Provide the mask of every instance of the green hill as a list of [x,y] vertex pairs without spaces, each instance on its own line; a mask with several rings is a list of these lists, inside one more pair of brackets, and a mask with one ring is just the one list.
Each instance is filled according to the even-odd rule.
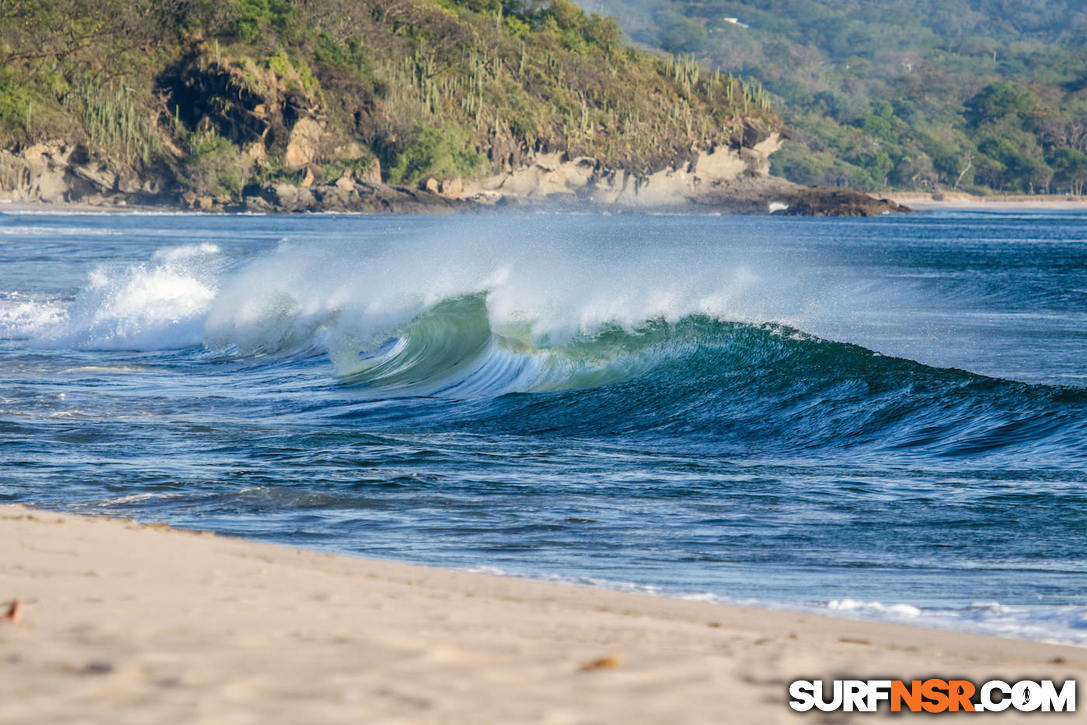
[[[692,157],[696,150],[733,142],[752,122],[771,129],[779,123],[764,92],[729,75],[703,72],[696,64],[644,52],[625,45],[614,21],[586,14],[566,0],[523,2],[512,0],[7,0],[0,4],[0,147],[13,149],[60,138],[123,177],[129,168],[149,194],[165,188],[235,200],[249,187],[275,182],[322,183],[345,177],[413,185],[427,178],[458,179],[516,167],[528,153],[555,151],[592,158],[611,167],[645,174]],[[81,173],[89,179],[97,173],[93,164]]]
[[869,190],[898,189],[1084,193],[1087,178],[1087,8],[1081,0],[880,0],[583,0],[584,7],[621,18],[623,28],[636,41],[677,53],[692,53],[707,64],[763,84],[792,130],[793,139],[774,157],[774,171],[800,183],[843,184]]

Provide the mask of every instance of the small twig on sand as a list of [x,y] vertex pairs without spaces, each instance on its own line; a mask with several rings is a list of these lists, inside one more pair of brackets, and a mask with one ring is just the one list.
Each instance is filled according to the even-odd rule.
[[22,608],[19,600],[15,599],[11,603],[6,613],[3,617],[3,619],[7,620],[14,624],[16,624],[20,622],[22,615]]

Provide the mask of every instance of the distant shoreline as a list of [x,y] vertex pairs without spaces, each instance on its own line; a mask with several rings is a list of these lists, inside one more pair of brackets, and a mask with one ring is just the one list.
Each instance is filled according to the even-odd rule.
[[744,712],[748,722],[795,722],[787,697],[788,681],[807,678],[967,676],[973,680],[1087,677],[1087,649],[900,625],[700,602],[388,562],[175,530],[165,525],[32,510],[19,505],[0,505],[0,613],[19,600],[18,621],[0,619],[0,722],[110,721],[161,722],[212,718],[217,722],[555,722],[722,722],[722,712]]
[[[421,206],[400,211],[350,210],[305,210],[301,212],[274,209],[258,211],[240,209],[227,212],[266,216],[291,215],[298,213],[395,216],[402,215],[523,213],[576,211],[615,214],[639,214],[672,213],[696,216],[734,214],[762,216],[771,212],[753,212],[751,207],[763,201],[745,200],[747,204],[734,207],[705,205],[694,205],[656,209],[651,207],[641,208],[533,203],[458,208]],[[1018,210],[1087,210],[1087,196],[1071,197],[1054,195],[1018,196],[1009,195],[983,197],[960,193],[953,194],[898,192],[884,195],[872,195],[873,200],[883,198],[914,211],[963,210],[1013,211]],[[152,214],[196,214],[219,215],[224,211],[203,211],[176,204],[97,204],[82,202],[60,202],[0,200],[0,213],[18,214],[23,213]]]
[[1087,196],[1043,195],[1019,195],[977,196],[964,193],[938,193],[897,192],[888,194],[887,198],[919,211],[938,210],[1000,210],[1037,209],[1056,210],[1060,209],[1075,210],[1087,209]]

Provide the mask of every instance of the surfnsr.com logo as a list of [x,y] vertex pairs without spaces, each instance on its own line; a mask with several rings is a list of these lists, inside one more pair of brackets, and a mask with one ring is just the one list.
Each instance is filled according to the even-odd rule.
[[789,685],[790,708],[799,712],[811,711],[876,712],[884,706],[891,712],[922,712],[935,714],[953,712],[1000,712],[1008,710],[1023,712],[1076,712],[1076,680],[1066,680],[1059,686],[1052,680],[1024,680],[1012,683],[996,679],[977,684],[967,680],[948,680],[931,678],[924,680],[796,680]]

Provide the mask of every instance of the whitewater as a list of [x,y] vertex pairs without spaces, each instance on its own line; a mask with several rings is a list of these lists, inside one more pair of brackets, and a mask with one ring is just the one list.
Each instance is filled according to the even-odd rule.
[[942,213],[860,220],[663,216],[536,215],[441,219],[403,217],[0,214],[0,499],[78,511],[116,514],[337,551],[691,597],[799,608],[1087,645],[1087,493],[1087,216],[1080,212]]

